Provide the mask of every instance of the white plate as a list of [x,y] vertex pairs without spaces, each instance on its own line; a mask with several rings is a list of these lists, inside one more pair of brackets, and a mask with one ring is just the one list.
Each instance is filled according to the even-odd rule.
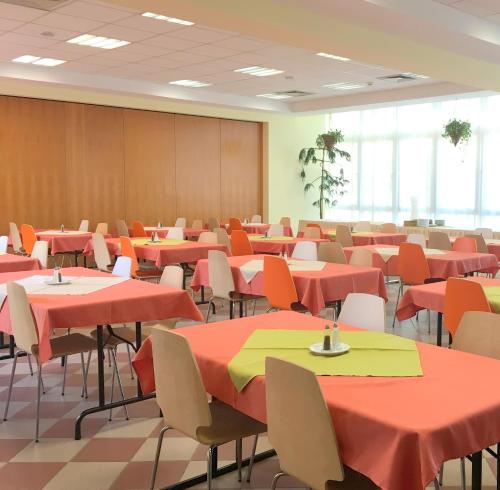
[[61,282],[55,282],[51,279],[52,280],[43,281],[48,285],[55,285],[53,286],[60,285],[66,285],[71,284],[71,280],[63,278]]
[[314,355],[329,356],[337,356],[346,353],[350,350],[350,346],[345,343],[339,343],[334,349],[330,350],[323,350],[323,342],[320,342],[309,345],[309,349]]

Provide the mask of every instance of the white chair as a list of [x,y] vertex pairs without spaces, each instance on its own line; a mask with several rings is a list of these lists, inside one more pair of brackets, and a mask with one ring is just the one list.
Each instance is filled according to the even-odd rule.
[[374,331],[379,331],[383,332],[385,328],[385,306],[384,299],[374,295],[363,293],[351,293],[347,295],[338,318],[338,322]]
[[214,231],[215,229],[220,227],[220,224],[218,219],[214,217],[210,217],[208,220],[208,228],[210,231]]
[[24,251],[22,246],[22,242],[18,227],[16,223],[10,222],[9,225],[9,229],[13,247],[14,252],[17,253],[23,253]]
[[321,239],[321,229],[317,227],[306,227],[303,232],[303,238],[317,239]]
[[88,232],[89,228],[89,220],[81,220],[80,226],[79,227],[79,231],[86,232]]
[[163,284],[176,289],[183,289],[183,277],[184,273],[183,269],[179,266],[172,265],[170,266],[166,266],[163,271],[160,279],[159,284]]
[[181,227],[175,226],[177,227],[169,227],[166,237],[168,239],[184,240],[184,233],[183,228],[185,227]]
[[407,242],[412,243],[414,243],[419,244],[424,250],[427,246],[427,241],[425,235],[424,235],[420,233],[412,233],[407,236]]
[[358,247],[353,250],[349,261],[349,265],[367,267],[373,267],[373,254],[371,250],[367,249],[360,248]]
[[201,243],[208,243],[217,244],[217,234],[214,232],[210,232],[206,231],[208,232],[203,232],[199,235],[198,242]]
[[8,244],[8,236],[4,235],[5,236],[0,236],[0,253],[5,253],[7,252]]
[[272,236],[284,236],[284,226],[281,224],[271,224],[267,232],[267,236],[271,237]]
[[48,265],[48,242],[46,241],[40,240],[35,243],[31,254],[31,258],[38,259],[42,267],[42,268],[46,269]]
[[177,218],[174,227],[186,228],[186,218]]
[[116,227],[117,233],[119,237],[121,236],[128,237],[130,236],[127,224],[124,220],[120,219],[116,220]]
[[291,257],[296,259],[313,260],[317,260],[317,248],[316,243],[308,241],[301,241],[296,244]]
[[354,227],[354,231],[361,232],[367,232],[371,231],[371,226],[370,221],[358,221]]
[[251,219],[251,223],[262,223],[262,216],[260,215],[253,215]]
[[92,243],[94,254],[94,258],[98,269],[105,272],[109,272],[109,267],[112,262],[110,254],[103,235],[97,232],[92,234]]
[[481,234],[485,239],[493,239],[493,230],[490,228],[476,228],[475,231],[475,233]]
[[231,248],[231,243],[226,229],[224,228],[219,227],[214,229],[214,233],[216,234],[217,238],[217,243],[223,245],[225,245],[230,252]]
[[102,223],[98,223],[98,224],[95,231],[96,233],[100,233],[104,235],[108,234],[108,223],[104,222],[100,222]]
[[117,276],[131,278],[131,273],[132,261],[130,257],[121,256],[117,258],[112,271],[112,274]]
[[197,219],[193,220],[191,228],[194,229],[199,230],[203,229],[203,220],[201,219]]

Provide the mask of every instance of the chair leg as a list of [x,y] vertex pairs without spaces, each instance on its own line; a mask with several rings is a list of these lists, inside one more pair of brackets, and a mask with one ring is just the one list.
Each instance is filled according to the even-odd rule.
[[[111,392],[110,399],[110,403],[112,403],[114,398],[114,394],[115,376],[115,370],[113,367],[112,373]],[[110,408],[109,411],[109,416],[108,420],[111,421],[112,421],[112,408]]]
[[208,306],[206,317],[205,319],[206,321],[207,324],[210,316],[211,310],[211,309],[213,302],[213,298],[210,298],[208,305]]
[[437,478],[435,478],[434,481],[433,480],[435,490],[440,490],[441,486],[440,487],[440,483],[439,483]]
[[253,305],[253,307],[252,316],[256,316],[255,315],[257,300],[254,300]]
[[129,366],[131,378],[133,380],[135,379],[132,365],[132,361],[130,349],[130,346],[127,342],[126,346],[128,357]]
[[32,364],[31,357],[28,353],[27,356],[29,366],[30,374],[32,377],[34,373],[33,374],[33,369]]
[[8,394],[5,408],[3,420],[6,421],[7,419],[8,412],[11,396],[15,372],[18,358],[18,355],[23,351],[17,351],[14,356],[13,363],[11,371],[9,386],[8,390]]
[[[85,370],[84,375],[84,380],[86,386],[87,384],[88,376],[90,364],[91,357],[92,351],[89,351],[87,361]],[[82,397],[84,397],[83,388],[82,386],[81,398]],[[87,396],[88,398],[88,394],[87,392]]]
[[237,465],[238,475],[238,482],[242,482],[242,439],[240,438],[235,441],[235,457]]
[[444,468],[444,464],[443,464],[440,469],[438,476],[438,481],[439,485],[442,485],[443,483]]
[[212,488],[212,482],[213,476],[212,472],[213,460],[213,453],[215,446],[210,446],[207,452],[207,490],[211,490]]
[[271,490],[275,490],[279,479],[283,476],[287,475],[286,474],[285,472],[278,472],[274,477],[272,481]]
[[[117,383],[120,391],[122,400],[125,400],[125,396],[121,380],[120,374],[119,374],[115,350],[112,350],[111,354],[116,374]],[[123,407],[125,412],[126,418],[126,420],[129,420],[129,416],[127,407],[125,404]]]
[[461,457],[460,460],[461,480],[461,490],[466,490],[466,483],[465,464],[465,458]]
[[430,334],[431,330],[431,310],[427,310],[428,316],[428,334]]
[[40,409],[41,394],[42,382],[42,366],[39,361],[38,364],[38,372],[37,393],[37,397],[36,418],[35,441],[36,442],[40,441],[39,440],[39,431]]
[[154,463],[151,479],[149,489],[152,490],[154,489],[159,460],[160,455],[161,451],[162,443],[164,435],[169,429],[169,428],[170,427],[166,426],[161,429],[158,439],[157,448]]
[[86,372],[84,356],[83,352],[81,353],[80,354],[81,361],[82,377],[82,386],[83,396],[84,398],[88,398],[87,384],[86,381]]
[[249,483],[251,479],[251,475],[255,458],[258,440],[259,435],[257,433],[255,436],[249,463],[247,471],[246,480]]
[[64,396],[66,379],[67,370],[68,360],[67,356],[64,356],[64,364],[63,379],[61,395]]
[[402,281],[400,281],[398,289],[398,294],[395,308],[393,321],[392,326],[393,330],[395,328],[396,314],[397,308],[399,303],[399,299],[402,292],[403,285]]

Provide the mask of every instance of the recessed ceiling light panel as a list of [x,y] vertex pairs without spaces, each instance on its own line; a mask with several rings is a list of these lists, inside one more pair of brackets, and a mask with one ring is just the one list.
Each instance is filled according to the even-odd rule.
[[177,81],[172,81],[168,83],[175,85],[184,86],[195,88],[210,86],[211,84],[206,82],[191,80],[175,80]]
[[20,63],[24,63],[28,64],[40,59],[40,57],[29,55],[24,55],[11,60],[14,62]]
[[339,61],[350,61],[351,59],[349,58],[336,55],[322,52],[316,53],[317,56],[325,57],[326,58],[333,59]]
[[187,26],[191,26],[195,23],[190,21],[179,19],[174,17],[170,17],[163,15],[150,12],[143,12],[142,16],[155,19],[169,22]]
[[52,67],[57,66],[66,62],[65,60],[62,60],[50,58],[42,58],[37,56],[29,55],[24,55],[11,60],[17,63],[32,64],[45,66]]
[[340,83],[335,83],[331,84],[323,85],[324,88],[331,88],[337,90],[351,90],[361,88],[363,88],[365,85],[357,83],[349,82],[342,82]]
[[83,34],[67,41],[68,43],[105,49],[113,49],[130,44],[130,42],[102,36],[97,36],[90,34]]
[[273,69],[264,67],[256,66],[250,66],[252,67],[247,67],[239,69],[234,70],[234,72],[247,74],[250,75],[262,77],[276,75],[284,72],[281,70]]

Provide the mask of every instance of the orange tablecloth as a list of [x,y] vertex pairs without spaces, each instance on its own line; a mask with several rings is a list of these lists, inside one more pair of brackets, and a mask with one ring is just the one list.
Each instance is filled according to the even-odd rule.
[[[151,236],[153,232],[157,233],[159,237],[164,238],[171,227],[151,227],[145,226],[145,231],[148,236]],[[197,238],[203,232],[209,230],[205,229],[183,228],[184,238]],[[131,237],[133,236],[133,229],[129,227],[128,230]]]
[[[431,276],[440,278],[457,277],[466,273],[480,271],[496,274],[499,269],[498,263],[496,257],[492,254],[488,254],[457,252],[449,251],[444,254],[436,255],[431,255],[426,257],[429,265]],[[373,251],[373,266],[381,269],[386,276],[396,276],[399,274],[398,267],[398,256],[392,256],[386,263],[375,249],[387,246],[389,245],[369,245],[362,247]],[[354,247],[344,247],[345,257],[349,260]]]
[[19,271],[23,271],[38,270],[41,268],[38,260],[30,257],[18,255],[10,254],[0,255],[0,273],[14,272]]
[[359,233],[353,232],[352,237],[354,246],[373,245],[375,244],[398,245],[403,242],[405,242],[407,238],[407,234],[399,234],[375,232],[361,232]]
[[[180,317],[203,322],[203,317],[187,291],[175,289],[166,286],[131,279],[86,295],[30,295],[31,307],[39,329],[40,349],[41,362],[47,361],[51,355],[49,338],[53,328],[73,328],[141,321],[155,321],[175,317]],[[86,268],[64,268],[64,276],[96,276],[109,277],[109,274]],[[12,334],[7,297],[0,311],[0,331]],[[36,274],[25,271],[0,275],[0,283],[5,283]],[[35,273],[51,276],[53,270],[42,270]]]
[[489,253],[494,254],[497,258],[500,262],[500,243],[496,243],[492,244],[487,244],[488,249]]
[[[88,243],[92,237],[92,233],[89,232],[76,235],[71,234],[65,235],[53,234],[55,235],[39,235],[37,232],[37,239],[48,242],[51,255],[54,255],[58,253],[66,253],[84,250]],[[105,235],[109,237],[110,235]]]
[[[375,268],[353,266],[327,263],[324,269],[320,271],[312,271],[292,272],[293,277],[299,299],[309,310],[314,315],[318,315],[327,302],[344,299],[350,292],[362,292],[380,296],[387,300],[387,293],[382,272]],[[233,274],[236,291],[258,295],[263,295],[263,272],[258,272],[249,284],[245,281],[239,267],[251,260],[263,259],[264,255],[255,255],[251,256],[241,256],[229,257],[229,261]],[[197,264],[191,283],[191,288],[197,290],[200,286],[209,286],[208,269],[208,260],[200,260]]]
[[[263,224],[254,223],[250,224],[242,224],[242,228],[248,233],[265,234],[269,228],[271,224]],[[288,236],[292,237],[293,233],[291,227],[285,224],[283,228],[284,232],[284,236]]]
[[[424,376],[411,378],[390,378],[323,376],[318,378],[335,426],[342,460],[345,464],[369,477],[384,490],[421,490],[434,479],[444,461],[474,453],[500,440],[500,392],[491,387],[500,376],[500,361],[417,343]],[[265,399],[265,377],[261,376],[254,378],[241,393],[237,392],[228,374],[228,364],[254,330],[267,328],[306,329],[324,329],[325,320],[290,312],[280,312],[271,314],[184,328],[177,331],[188,338],[198,362],[206,390],[215,397],[262,422],[266,422]]]
[[300,241],[312,241],[317,244],[328,241],[327,239],[313,239],[295,238],[292,240],[272,240],[263,238],[265,239],[260,240],[256,239],[250,241],[255,254],[275,254],[286,253],[291,257],[296,244]]

